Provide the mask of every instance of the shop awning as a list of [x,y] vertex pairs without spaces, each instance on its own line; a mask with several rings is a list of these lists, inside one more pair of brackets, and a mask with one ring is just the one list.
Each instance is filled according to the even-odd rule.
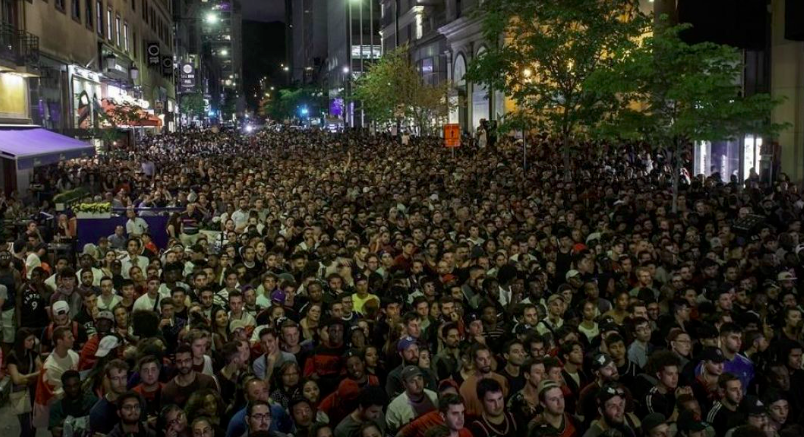
[[90,144],[62,135],[52,132],[37,126],[6,126],[0,125],[0,156],[15,161],[18,170],[29,169],[38,166],[52,164],[64,160],[94,156],[95,148]]
[[157,117],[138,107],[127,105],[118,105],[108,99],[104,99],[100,102],[105,113],[121,128],[132,127],[150,127],[161,128],[162,124],[161,120]]

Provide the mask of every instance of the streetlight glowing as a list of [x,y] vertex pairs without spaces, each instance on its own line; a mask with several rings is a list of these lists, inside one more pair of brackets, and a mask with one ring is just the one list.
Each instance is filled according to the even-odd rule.
[[350,70],[348,66],[344,66],[343,68],[343,72],[344,74],[348,74]]
[[205,21],[210,24],[214,24],[218,22],[218,16],[215,14],[210,12],[210,13],[207,14],[205,18]]
[[221,55],[226,56],[228,55],[228,50],[225,49],[221,51]]
[[283,66],[283,71],[287,72],[289,71],[289,67],[285,66],[284,68]]
[[271,86],[270,89],[272,91],[276,90],[275,89],[275,87]]

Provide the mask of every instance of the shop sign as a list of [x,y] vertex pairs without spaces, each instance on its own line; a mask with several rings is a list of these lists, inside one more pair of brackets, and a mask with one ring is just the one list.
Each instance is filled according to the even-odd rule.
[[152,42],[147,44],[147,50],[148,66],[159,66],[161,61],[160,58],[160,47],[158,43]]

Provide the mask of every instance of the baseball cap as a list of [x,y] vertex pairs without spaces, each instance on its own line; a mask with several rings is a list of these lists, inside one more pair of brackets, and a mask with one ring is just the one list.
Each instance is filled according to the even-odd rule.
[[88,258],[94,259],[94,254],[96,250],[96,246],[92,243],[88,243],[84,245],[81,255],[80,253],[80,258],[81,258],[90,257]]
[[580,272],[577,270],[572,269],[574,270],[570,270],[566,273],[565,278],[568,282],[571,278],[575,277],[580,276]]
[[440,393],[451,388],[455,389],[456,392],[459,392],[460,388],[458,384],[452,379],[447,379],[440,381],[438,385],[438,392]]
[[107,335],[100,340],[98,348],[95,354],[95,357],[106,357],[109,353],[109,352],[118,347],[120,343],[118,338],[113,335]]
[[402,351],[407,350],[410,346],[418,344],[416,339],[410,336],[407,336],[400,339],[397,344],[397,350],[401,352]]
[[593,359],[591,366],[593,371],[598,370],[609,365],[614,364],[613,359],[607,354],[601,354],[596,355]]
[[763,395],[762,399],[765,404],[769,406],[781,400],[787,401],[787,398],[784,393],[776,389],[771,388],[767,389]]
[[549,304],[553,302],[553,301],[560,300],[563,302],[564,300],[563,296],[559,294],[554,294],[550,296],[549,296],[547,300],[548,305]]
[[472,322],[481,320],[479,315],[476,313],[471,312],[467,314],[466,314],[464,318],[464,322],[466,326],[469,326]]
[[106,319],[111,321],[114,322],[114,317],[112,312],[107,310],[103,310],[98,312],[96,319]]
[[537,390],[538,396],[541,397],[543,393],[551,389],[556,388],[561,388],[561,386],[554,381],[552,380],[544,380],[539,383]]
[[726,361],[726,358],[720,348],[710,346],[704,348],[701,355],[701,359],[705,361],[711,361],[717,363],[721,363]]
[[230,322],[229,328],[229,332],[232,333],[239,329],[246,329],[247,325],[245,321],[241,320],[234,320]]
[[523,323],[522,323],[515,326],[515,334],[518,335],[524,335],[529,333],[534,329],[531,325]]
[[649,414],[641,420],[643,432],[647,435],[655,428],[667,422],[664,414],[654,412]]
[[765,280],[763,283],[763,287],[764,289],[771,288],[778,289],[780,288],[776,281],[772,280]]
[[59,315],[63,314],[68,313],[70,308],[69,307],[68,303],[64,301],[58,301],[53,304],[52,309],[54,314]]
[[355,275],[353,279],[354,279],[354,283],[358,283],[362,281],[366,281],[368,280],[366,276],[362,274],[359,273]]
[[758,416],[766,414],[767,410],[765,404],[758,398],[754,396],[746,396],[743,402],[743,407],[748,416]]
[[279,289],[275,289],[271,294],[270,297],[272,302],[280,304],[284,304],[286,299],[286,294],[283,290]]
[[708,427],[707,423],[697,419],[696,418],[693,412],[689,410],[685,410],[679,414],[677,421],[677,427],[678,431],[687,433],[692,432],[698,432],[706,430]]
[[609,400],[615,397],[619,397],[626,398],[626,393],[620,385],[615,383],[616,384],[607,384],[602,387],[598,393],[597,398],[598,404],[602,405]]
[[793,273],[786,271],[782,271],[784,272],[780,272],[777,276],[777,281],[794,280],[798,279],[792,274]]
[[418,376],[423,376],[421,369],[417,366],[410,365],[405,367],[404,367],[401,373],[401,377],[402,381],[407,381],[411,378]]

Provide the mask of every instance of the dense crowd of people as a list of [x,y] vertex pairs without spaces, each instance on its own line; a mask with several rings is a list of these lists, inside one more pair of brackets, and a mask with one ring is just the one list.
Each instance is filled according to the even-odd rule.
[[[0,241],[0,330],[3,371],[12,386],[5,402],[18,415],[23,437],[49,431],[53,436],[294,437],[680,437],[804,436],[804,384],[800,274],[804,273],[801,234],[802,197],[783,175],[771,184],[752,176],[745,184],[721,176],[682,178],[675,208],[668,162],[642,145],[577,144],[569,169],[550,135],[529,137],[528,167],[523,168],[522,146],[508,138],[452,153],[436,139],[412,138],[406,146],[389,137],[364,133],[262,132],[252,136],[198,131],[157,136],[102,158],[64,162],[38,171],[36,181],[42,188],[37,209],[57,218],[49,227],[32,220],[22,232]],[[48,243],[79,240],[71,214],[52,212],[52,195],[78,187],[126,212],[129,220],[112,234],[55,257]],[[148,218],[166,209],[173,212],[165,227],[151,228]],[[5,213],[26,208],[14,197],[1,200]]]

